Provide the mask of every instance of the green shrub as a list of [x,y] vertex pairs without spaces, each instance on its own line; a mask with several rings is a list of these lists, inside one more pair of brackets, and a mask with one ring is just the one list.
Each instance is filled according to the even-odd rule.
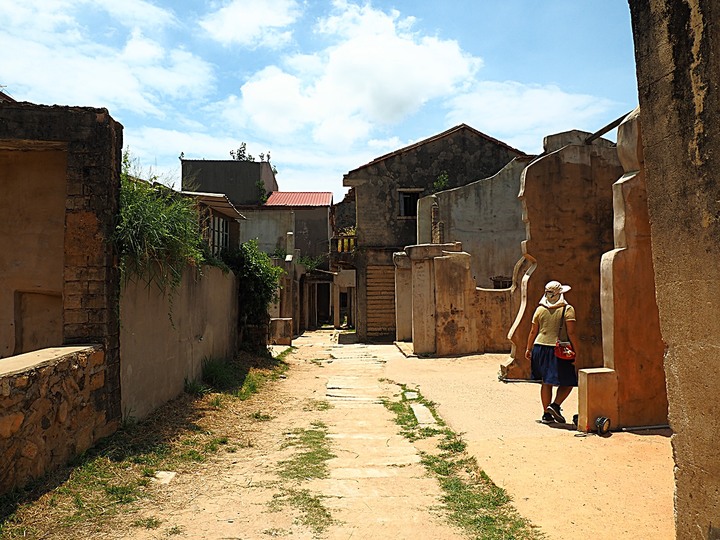
[[245,329],[250,325],[268,325],[268,305],[277,299],[280,279],[284,272],[282,268],[274,266],[269,255],[261,251],[256,240],[251,240],[241,244],[239,249],[223,253],[223,260],[238,278],[238,300],[241,337],[246,335]]

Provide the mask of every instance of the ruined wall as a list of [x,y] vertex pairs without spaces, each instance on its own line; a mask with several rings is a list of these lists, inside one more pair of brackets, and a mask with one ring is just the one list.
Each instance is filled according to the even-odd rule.
[[[601,262],[601,302],[604,366],[610,370],[589,370],[584,379],[590,384],[580,386],[579,426],[584,430],[591,429],[596,417],[605,416],[611,418],[614,427],[660,425],[667,424],[667,400],[663,365],[664,345],[661,333],[655,291],[646,185],[642,151],[639,112],[636,108],[618,128],[618,154],[626,172],[613,186],[614,230],[615,249],[603,255]],[[588,381],[598,375],[605,383]]]
[[356,211],[355,190],[354,188],[350,188],[342,201],[334,205],[334,214],[335,218],[334,229],[334,234],[337,234],[346,229],[355,227],[356,223]]
[[[64,435],[70,440],[77,436],[84,446],[116,430],[121,418],[120,395],[118,300],[119,278],[116,253],[111,239],[118,211],[122,141],[122,126],[114,121],[105,109],[32,105],[27,103],[4,103],[0,108],[0,150],[6,159],[20,166],[13,175],[0,175],[0,188],[11,185],[27,173],[29,183],[38,172],[33,164],[25,162],[22,153],[34,154],[55,164],[48,167],[49,199],[58,201],[57,183],[62,184],[65,191],[63,216],[58,224],[56,203],[51,205],[50,222],[40,213],[32,217],[53,228],[48,234],[61,246],[60,267],[53,265],[52,288],[59,282],[62,301],[62,345],[98,344],[103,353],[93,357],[92,412],[82,412],[83,422],[63,424]],[[56,448],[47,450],[54,456],[48,464],[38,452],[25,470],[29,475],[55,465],[68,458],[81,447],[63,446],[59,439],[52,441]],[[19,431],[9,437],[5,444],[14,444],[23,430],[47,430],[54,423],[49,411],[46,421],[34,416],[25,417]],[[2,288],[0,297],[20,299],[20,312],[25,309],[23,296]],[[38,211],[44,209],[46,202],[32,200],[16,201],[17,206],[37,204]],[[14,214],[2,212],[0,216],[0,228],[10,230],[7,220]],[[13,257],[27,257],[23,265],[38,255],[31,250],[25,254],[13,253]],[[46,285],[35,283],[30,291],[56,292],[42,288]],[[38,403],[20,405],[42,408],[48,404],[41,399]],[[13,481],[19,484],[26,481],[17,474]],[[51,373],[43,369],[41,377],[50,377]],[[8,254],[0,252],[0,260],[7,260]],[[54,246],[47,251],[51,255],[58,247]],[[44,194],[35,192],[35,196],[41,199]],[[34,370],[32,364],[23,369]]]
[[[444,242],[462,242],[464,250],[472,255],[471,272],[478,286],[484,288],[494,288],[490,277],[501,276],[511,277],[514,266],[522,255],[521,243],[525,238],[525,225],[522,220],[522,206],[518,197],[522,171],[533,158],[526,156],[514,159],[495,175],[454,189],[442,191],[427,198],[437,202],[439,209],[439,218],[444,224]],[[420,203],[424,216],[418,215],[418,243],[431,243],[430,208],[423,198]],[[421,231],[421,223],[426,225]]]
[[89,448],[95,441],[112,433],[116,428],[106,417],[104,391],[107,373],[107,365],[102,347],[76,347],[69,346],[41,350],[11,357],[0,362],[0,455],[4,456],[0,463],[0,493],[4,493],[16,487],[25,485],[31,479],[38,478]]
[[203,358],[232,358],[236,349],[238,308],[237,303],[237,282],[232,272],[224,273],[219,269],[205,266],[201,278],[193,268],[185,269],[180,287],[173,293],[163,294],[155,285],[140,281],[131,281],[123,287],[120,302],[121,329],[120,336],[122,362],[121,367],[122,409],[124,418],[143,419],[158,407],[182,393],[185,380],[196,380],[200,377]]
[[[530,374],[529,362],[524,357],[532,315],[548,281],[557,280],[572,286],[572,291],[567,294],[567,299],[576,309],[579,354],[576,363],[578,368],[603,366],[600,308],[600,257],[613,247],[612,185],[623,173],[614,144],[601,139],[588,145],[576,144],[563,145],[562,134],[546,139],[546,148],[549,153],[532,162],[523,173],[520,196],[525,210],[524,215],[527,225],[527,239],[523,244],[524,256],[532,265],[521,279],[521,287],[516,293],[521,294],[524,300],[509,333],[513,344],[513,361],[503,367],[503,375],[508,378],[528,378]],[[575,139],[575,132],[571,132],[571,140]]]
[[717,434],[720,430],[720,365],[717,352],[720,346],[720,291],[718,272],[720,253],[720,183],[716,180],[720,166],[720,96],[717,91],[720,69],[720,4],[709,0],[651,0],[647,2],[630,2],[638,80],[656,292],[662,336],[666,344],[665,363],[676,480],[675,504],[677,539],[720,539],[720,461],[717,450]]
[[[395,332],[394,299],[386,295],[393,287],[394,271],[391,254],[417,242],[417,227],[415,215],[401,215],[400,194],[403,189],[416,189],[420,197],[430,194],[434,189],[433,185],[443,172],[447,173],[450,189],[479,179],[492,176],[521,152],[465,126],[459,126],[441,134],[378,159],[345,175],[343,185],[355,188],[358,247],[364,253],[356,258],[358,277],[357,333],[361,340],[371,337],[393,339]],[[367,281],[376,282],[380,297],[367,290]],[[369,318],[377,314],[384,314],[380,319],[373,322]],[[368,275],[369,266],[375,266]]]
[[0,214],[2,221],[2,233],[0,237],[0,298],[0,358],[53,346],[63,345],[62,311],[64,226],[65,216],[67,153],[63,150],[36,150],[30,151],[0,150],[0,188],[3,194],[0,198]]

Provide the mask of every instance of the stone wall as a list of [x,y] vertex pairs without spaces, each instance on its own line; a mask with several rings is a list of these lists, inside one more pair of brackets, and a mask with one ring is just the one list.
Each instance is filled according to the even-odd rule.
[[720,94],[717,90],[720,70],[720,6],[715,0],[651,0],[630,2],[637,68],[654,269],[661,331],[666,347],[664,359],[669,403],[669,420],[674,433],[672,442],[675,460],[675,504],[677,539],[720,539],[720,459],[718,455],[717,434],[720,430],[720,363],[717,358],[720,346],[720,279],[717,272],[720,253],[720,187],[717,176],[720,169]]
[[117,426],[107,418],[105,388],[108,371],[104,350],[101,346],[68,346],[41,350],[4,359],[0,365],[0,492],[4,493],[16,487],[25,485],[30,479],[38,478],[91,447],[94,442],[114,432]]
[[[79,436],[81,445],[48,450],[53,456],[50,463],[38,452],[24,471],[15,475],[10,483],[21,484],[27,480],[22,474],[34,474],[73,456],[72,452],[115,430],[121,419],[118,301],[119,291],[119,275],[116,250],[111,240],[118,212],[122,142],[122,126],[113,120],[105,109],[33,105],[28,103],[3,103],[0,107],[0,150],[5,158],[12,160],[24,152],[37,156],[62,155],[49,170],[48,180],[54,190],[61,186],[65,193],[62,218],[44,219],[41,189],[28,198],[15,199],[16,214],[0,212],[0,227],[5,230],[5,221],[18,216],[29,223],[35,221],[53,227],[52,237],[62,245],[61,266],[54,266],[51,282],[32,280],[34,274],[24,283],[0,283],[0,297],[15,299],[15,320],[19,312],[23,327],[22,343],[26,338],[26,325],[49,320],[33,316],[33,309],[39,308],[40,314],[48,307],[48,303],[25,301],[25,292],[48,294],[58,298],[56,287],[60,287],[61,310],[60,331],[53,339],[61,339],[60,345],[99,344],[103,354],[93,357],[92,369],[103,375],[93,376],[92,407],[91,419],[86,418],[91,430],[82,423],[63,423],[68,442]],[[31,263],[37,252],[20,242],[10,254],[6,243],[0,254],[0,269],[13,257]],[[22,419],[29,429],[49,429],[53,422],[50,411],[46,421],[34,416]],[[0,190],[23,178],[24,172],[19,170],[12,174],[0,176]],[[50,377],[50,373],[44,369],[39,377]],[[32,166],[26,163],[27,170],[32,177]],[[41,400],[36,407],[50,406]],[[43,346],[42,340],[36,340],[36,346]],[[11,357],[2,363],[13,362]],[[14,435],[6,443],[15,441]]]

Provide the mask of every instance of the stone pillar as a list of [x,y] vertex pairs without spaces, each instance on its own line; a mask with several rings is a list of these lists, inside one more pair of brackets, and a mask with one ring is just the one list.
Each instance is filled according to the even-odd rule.
[[446,253],[434,259],[435,307],[435,340],[436,344],[435,353],[439,356],[449,356],[482,353],[483,349],[480,314],[478,308],[477,292],[471,270],[471,256],[463,251],[456,253]]
[[412,264],[409,258],[405,252],[397,252],[393,254],[393,259],[395,266],[395,304],[396,320],[396,341],[412,341]]
[[432,207],[437,204],[437,198],[434,194],[429,196],[420,198],[418,201],[417,226],[417,244],[427,244],[432,243]]
[[434,354],[436,350],[436,339],[435,330],[436,320],[435,287],[433,263],[433,258],[442,255],[444,251],[458,251],[462,249],[459,243],[453,244],[425,244],[406,247],[405,251],[411,261],[412,267],[412,335],[413,347],[415,354],[422,355]]

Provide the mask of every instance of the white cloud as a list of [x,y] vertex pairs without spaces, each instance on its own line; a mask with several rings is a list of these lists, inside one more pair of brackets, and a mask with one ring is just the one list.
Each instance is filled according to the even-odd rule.
[[[0,31],[0,47],[6,51],[22,51],[21,55],[0,55],[1,83],[7,85],[17,98],[41,103],[107,107],[114,114],[122,117],[121,111],[153,115],[161,118],[168,106],[162,98],[183,96],[196,97],[203,95],[213,87],[213,67],[202,59],[182,49],[167,49],[158,42],[145,36],[137,28],[130,34],[121,49],[97,43],[88,37],[74,31],[81,26],[67,17],[58,17],[51,11],[48,19],[16,19],[17,23],[26,26],[13,26],[13,34]],[[25,37],[51,25],[58,32],[42,39]],[[69,35],[64,29],[73,29]]]
[[549,134],[576,129],[591,131],[598,127],[597,122],[613,105],[612,101],[589,95],[568,93],[553,85],[530,85],[512,81],[498,82],[478,82],[471,90],[450,99],[446,105],[449,110],[447,117],[450,124],[466,123],[494,137],[499,138],[512,145],[529,152],[541,152],[543,137]]
[[239,45],[252,48],[260,46],[276,48],[290,41],[292,36],[291,31],[283,30],[296,21],[301,14],[301,10],[296,0],[232,0],[229,4],[203,17],[199,22],[200,26],[208,32],[209,37],[225,45]]
[[385,12],[367,5],[361,6],[337,0],[333,15],[318,21],[315,31],[334,44],[316,53],[285,57],[281,67],[271,66],[256,73],[241,87],[241,98],[233,100],[233,106],[240,106],[243,112],[229,111],[225,116],[241,119],[245,122],[241,127],[258,129],[271,136],[310,134],[315,142],[341,150],[367,137],[379,126],[395,124],[410,116],[431,100],[448,97],[458,90],[468,87],[482,63],[482,59],[465,54],[456,41],[412,34],[413,18],[401,18],[397,11]]
[[84,3],[103,8],[113,18],[125,26],[131,28],[138,28],[156,31],[160,28],[165,26],[178,24],[176,17],[171,11],[161,8],[150,2],[143,0],[83,0],[78,3]]

